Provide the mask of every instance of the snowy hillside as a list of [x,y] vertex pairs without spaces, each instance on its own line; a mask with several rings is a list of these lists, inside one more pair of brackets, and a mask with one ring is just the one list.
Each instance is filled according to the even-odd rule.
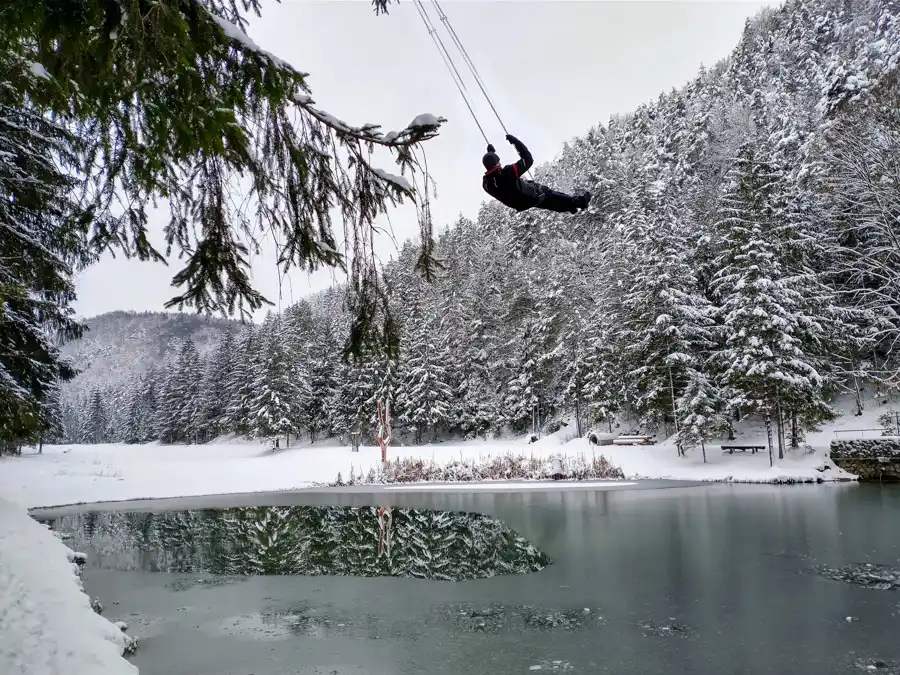
[[161,364],[166,353],[186,338],[191,337],[201,353],[205,353],[219,338],[224,331],[236,331],[241,327],[239,322],[201,315],[169,312],[134,312],[118,311],[100,315],[86,320],[89,329],[81,339],[65,344],[62,349],[63,354],[70,357],[82,372],[75,380],[64,386],[69,391],[88,392],[98,387],[103,388],[116,385],[128,378],[144,372],[151,366]]

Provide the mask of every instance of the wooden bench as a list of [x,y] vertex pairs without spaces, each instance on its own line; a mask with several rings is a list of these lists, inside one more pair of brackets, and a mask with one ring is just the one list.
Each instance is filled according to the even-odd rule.
[[723,445],[721,446],[723,453],[734,454],[735,449],[736,450],[743,452],[750,450],[752,455],[758,451],[762,452],[766,450],[766,446],[756,445]]
[[611,442],[615,445],[646,445],[653,444],[653,440],[650,436],[640,435],[624,435],[617,438]]

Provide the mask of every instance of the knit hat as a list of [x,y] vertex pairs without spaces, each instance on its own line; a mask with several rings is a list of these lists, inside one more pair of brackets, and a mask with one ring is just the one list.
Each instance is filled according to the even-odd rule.
[[482,162],[486,170],[490,170],[500,164],[500,157],[497,155],[493,146],[489,144],[487,147],[487,153],[482,157]]

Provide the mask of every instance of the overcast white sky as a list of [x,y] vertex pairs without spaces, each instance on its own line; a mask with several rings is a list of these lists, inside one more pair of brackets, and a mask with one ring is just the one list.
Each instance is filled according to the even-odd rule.
[[[739,39],[745,20],[772,2],[729,0],[694,2],[519,0],[441,0],[441,6],[474,63],[506,127],[528,145],[538,164],[553,159],[564,142],[585,133],[593,124],[606,123],[612,114],[626,112],[693,77],[701,63],[709,67],[732,51]],[[379,122],[385,131],[402,128],[422,111],[448,118],[442,134],[426,144],[428,163],[439,194],[431,205],[436,225],[440,230],[462,214],[474,218],[485,195],[481,189],[483,140],[411,0],[391,5],[390,15],[375,16],[369,0],[264,0],[263,17],[252,22],[248,33],[258,44],[311,75],[309,81],[317,106],[352,124]],[[183,263],[174,259],[169,267],[108,256],[78,277],[76,311],[86,317],[114,310],[163,310],[163,303],[176,294],[169,281]],[[506,163],[517,156],[438,20],[432,3],[425,3],[469,87],[480,122]],[[325,270],[312,275],[298,271],[282,282],[282,306],[332,284],[336,274]],[[279,278],[272,254],[254,259],[254,283],[278,308]],[[392,212],[391,222],[398,242],[417,235],[415,212],[410,206]],[[390,157],[376,165],[391,171]],[[384,241],[385,257],[393,247]]]

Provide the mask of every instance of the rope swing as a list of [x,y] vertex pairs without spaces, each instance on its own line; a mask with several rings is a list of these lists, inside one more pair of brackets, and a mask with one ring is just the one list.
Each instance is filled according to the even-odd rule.
[[[471,105],[463,79],[443,41],[434,26],[422,0],[414,0],[417,10],[440,53],[473,119],[488,147],[488,152],[495,152],[478,118]],[[472,60],[437,0],[430,0],[436,9],[439,18],[466,64],[484,96],[494,113],[505,134],[508,132],[494,105]]]

